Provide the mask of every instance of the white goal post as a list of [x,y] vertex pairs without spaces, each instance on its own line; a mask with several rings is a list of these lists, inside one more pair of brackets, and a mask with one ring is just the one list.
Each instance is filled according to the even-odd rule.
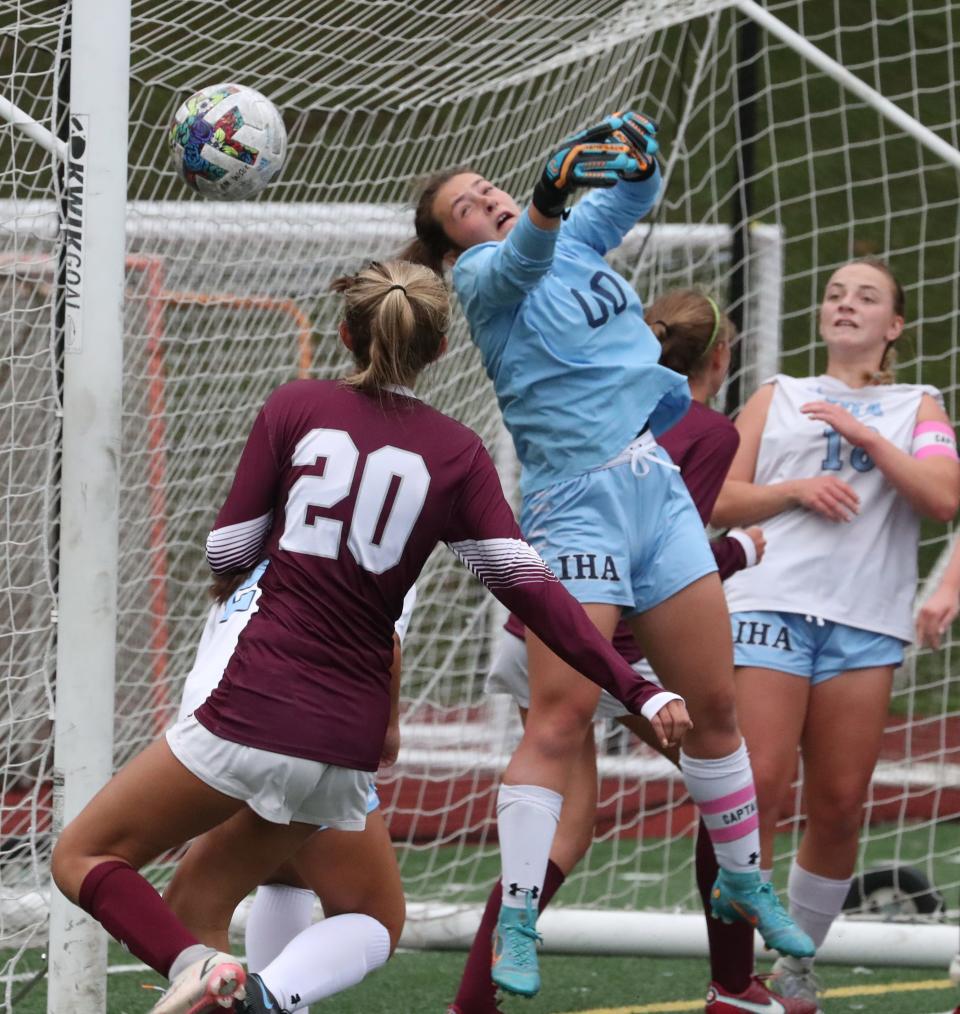
[[[161,731],[172,712],[206,609],[202,538],[225,491],[253,414],[273,386],[301,373],[332,377],[343,369],[328,284],[338,273],[394,251],[409,234],[412,183],[428,171],[467,162],[524,198],[552,141],[623,104],[649,112],[660,124],[667,184],[660,205],[611,258],[645,300],[674,285],[702,285],[735,315],[743,338],[725,403],[732,410],[771,372],[814,373],[820,361],[815,314],[826,273],[851,255],[878,254],[889,260],[907,288],[909,340],[901,354],[902,379],[936,383],[957,418],[960,285],[958,25],[950,3],[875,0],[859,5],[782,0],[572,0],[560,11],[540,1],[488,10],[456,0],[355,5],[325,0],[272,0],[269,13],[217,0],[197,7],[168,0],[74,0],[62,5],[17,1],[12,45],[0,38],[0,460],[7,595],[0,597],[0,644],[10,667],[0,710],[4,749],[0,788],[0,1012],[14,1009],[31,950],[46,936],[52,835],[114,769]],[[380,785],[411,905],[407,941],[430,947],[462,943],[497,870],[491,792],[513,734],[509,711],[483,699],[482,682],[500,616],[466,572],[441,552],[428,565],[407,647],[402,761]],[[644,750],[603,728],[597,843],[547,914],[548,946],[585,948],[582,936],[564,937],[569,911],[588,912],[592,947],[649,950],[653,936],[681,953],[702,952],[691,873],[692,810],[677,780]],[[959,843],[960,679],[953,675],[960,643],[952,637],[940,652],[913,655],[897,689],[864,830],[860,868],[916,866],[955,909],[960,869],[948,860]],[[206,203],[187,193],[166,161],[166,123],[181,99],[197,87],[230,78],[263,90],[283,111],[290,138],[287,167],[260,201],[234,206]],[[512,458],[491,390],[459,319],[447,358],[423,379],[426,398],[475,428],[493,447],[509,488]],[[49,1010],[103,1011],[103,935],[63,902],[52,905]],[[837,960],[906,960],[903,925],[881,907],[866,923],[843,922],[826,951]],[[924,925],[913,960],[941,962],[947,928],[927,892],[898,892]],[[950,543],[941,528],[924,527],[921,560],[925,579]],[[803,827],[799,796],[778,847],[782,866]],[[84,254],[80,302],[69,251],[79,227]]]

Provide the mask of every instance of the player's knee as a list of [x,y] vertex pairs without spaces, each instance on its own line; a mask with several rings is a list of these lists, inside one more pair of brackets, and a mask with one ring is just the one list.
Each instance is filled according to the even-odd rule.
[[576,707],[559,707],[539,714],[529,713],[523,737],[536,752],[552,759],[568,756],[580,750],[585,736],[591,727],[593,712],[587,713]]
[[78,899],[83,880],[96,863],[86,852],[76,835],[68,826],[55,845],[51,858],[51,872],[52,878],[57,887],[67,898],[76,903]]
[[832,787],[828,791],[821,790],[811,792],[809,785],[806,791],[808,812],[807,817],[808,823],[814,827],[818,837],[840,842],[846,841],[858,835],[862,822],[864,798],[864,790],[858,785]]
[[75,883],[76,879],[76,856],[72,854],[69,845],[65,845],[62,837],[54,848],[51,858],[51,875],[56,886],[66,897],[75,902],[79,894],[79,883]]
[[688,706],[694,727],[685,734],[682,747],[689,755],[711,758],[720,758],[729,756],[739,749],[743,740],[736,719],[732,696],[728,698],[721,690],[700,699],[696,708]]
[[687,706],[693,720],[695,730],[699,729],[703,735],[728,738],[732,741],[736,739],[733,749],[737,748],[740,739],[736,714],[736,706],[734,688],[732,681],[726,681],[697,693],[687,701]]
[[578,734],[578,729],[557,727],[551,729],[547,727],[533,732],[527,735],[528,743],[535,755],[549,761],[564,759],[570,760],[578,754],[582,733]]

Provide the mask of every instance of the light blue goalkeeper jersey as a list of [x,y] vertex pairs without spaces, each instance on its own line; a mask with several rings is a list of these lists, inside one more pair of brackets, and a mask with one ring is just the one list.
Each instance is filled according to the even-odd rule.
[[661,346],[643,319],[642,303],[633,289],[603,258],[653,205],[660,185],[659,172],[649,180],[590,191],[572,210],[557,232],[537,228],[525,211],[505,241],[480,244],[459,255],[452,280],[496,395],[522,466],[521,491],[526,495],[604,464],[621,451],[649,423],[654,435],[665,430],[684,415],[690,400],[686,378],[658,364]]

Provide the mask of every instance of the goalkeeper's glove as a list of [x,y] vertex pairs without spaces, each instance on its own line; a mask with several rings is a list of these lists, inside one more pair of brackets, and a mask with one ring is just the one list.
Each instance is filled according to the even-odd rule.
[[611,137],[614,141],[627,145],[638,166],[637,174],[625,174],[623,178],[629,180],[645,180],[655,173],[656,165],[655,155],[660,148],[656,139],[657,125],[653,120],[641,114],[628,111],[615,113],[608,119],[612,129]]
[[612,138],[613,130],[622,129],[622,118],[607,117],[603,122],[565,139],[550,154],[540,179],[535,187],[532,200],[533,206],[546,217],[557,218],[562,215],[566,201],[573,189],[580,187],[611,187],[624,178],[635,179],[641,170],[629,141]]

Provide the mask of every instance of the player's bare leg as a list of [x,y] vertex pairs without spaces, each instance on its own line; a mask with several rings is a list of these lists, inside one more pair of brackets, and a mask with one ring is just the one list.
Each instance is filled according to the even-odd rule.
[[380,922],[389,932],[391,954],[396,947],[405,921],[405,901],[396,854],[381,811],[377,810],[367,815],[367,825],[362,833],[329,829],[313,835],[292,858],[291,863],[306,884],[320,897],[326,918],[349,913],[364,914]]
[[741,728],[749,748],[757,793],[763,869],[772,869],[775,831],[797,769],[797,758],[805,721],[810,691],[809,680],[803,677],[763,668],[737,667],[736,672],[737,712]]
[[[530,703],[524,734],[504,774],[498,797],[498,818],[503,880],[502,906],[494,936],[493,980],[505,991],[532,997],[539,989],[536,944],[536,910],[567,784],[579,757],[599,699],[599,688],[561,661],[528,630],[527,638]],[[621,611],[611,604],[586,604],[583,609],[607,640],[611,638]]]
[[812,941],[789,919],[769,885],[762,881],[759,870],[760,858],[759,823],[751,763],[736,719],[732,640],[729,616],[718,575],[712,572],[630,621],[633,632],[665,687],[683,696],[694,724],[681,745],[681,767],[688,790],[697,803],[713,844],[720,870],[714,893],[713,914],[728,921],[741,917],[755,925],[768,945],[784,953],[804,956],[813,954]]
[[[273,1002],[280,1010],[289,1005],[312,1003],[357,983],[369,972],[383,964],[396,946],[405,920],[405,903],[395,854],[381,812],[369,813],[364,831],[313,830],[295,855],[281,868],[264,875],[264,881],[305,886],[320,897],[325,917],[321,923],[306,926],[292,939],[277,940],[272,954],[260,955],[264,963],[252,974],[244,1009],[258,1014]],[[220,902],[217,880],[204,884],[205,872],[225,854],[235,855],[242,862],[251,821],[260,819],[247,810],[196,841],[180,865],[170,889],[171,904],[201,940],[215,945],[224,938],[231,914]]]
[[589,849],[593,840],[598,795],[596,749],[592,722],[587,728],[580,751],[568,778],[559,820],[549,857],[565,876],[571,872]]
[[227,819],[195,840],[175,871],[174,876],[164,893],[165,901],[187,927],[203,942],[219,949],[226,949],[230,921],[237,904],[276,869],[278,856],[291,856],[316,830],[316,826],[304,823],[278,824],[266,821],[244,805]]
[[[183,925],[137,870],[156,856],[233,815],[244,804],[209,787],[179,762],[163,739],[159,739],[124,767],[63,832],[54,852],[52,867],[56,882],[66,896],[92,914],[117,939],[158,972],[171,978],[171,987],[155,1008],[158,1013],[200,1012],[243,996],[244,971],[232,958],[200,943]],[[287,827],[284,839],[271,841],[273,865],[278,854],[294,851],[299,843]],[[230,885],[235,905],[252,887],[246,877]]]
[[[753,928],[743,923],[727,925],[709,917],[707,922],[712,980],[707,991],[707,1011],[731,1009],[726,1001],[733,999],[738,1010],[745,1003],[760,1007],[771,1002],[771,993],[762,977],[754,976],[754,957]],[[717,873],[716,860],[706,827],[701,820],[696,845],[696,877],[706,915],[710,916],[711,892]],[[618,721],[651,747],[679,766],[679,750],[672,748],[664,749],[653,734],[649,724],[635,716],[621,716]],[[785,1014],[815,1014],[816,1007],[801,1000],[780,997],[779,1002],[784,1006]],[[746,736],[745,722],[738,712],[743,730]]]
[[[537,784],[561,794],[564,790],[582,746],[584,732],[591,725],[600,694],[599,687],[565,664],[528,630],[526,636],[530,699],[523,735],[505,771],[503,781],[508,785]],[[583,608],[593,623],[607,639],[611,639],[620,615],[620,608],[609,604],[585,604]]]
[[706,575],[649,610],[629,620],[630,626],[653,668],[666,688],[684,697],[693,723],[682,744],[684,754],[691,757],[713,758],[727,756],[739,747],[742,738],[737,723],[733,674],[733,653],[730,623],[719,577],[715,573]]
[[[893,675],[893,666],[882,666],[849,671],[814,685],[810,690],[801,747],[804,761],[804,796],[807,814],[806,827],[790,871],[789,894],[791,913],[820,947],[848,894],[856,861],[864,805],[881,745]],[[820,986],[812,972],[812,962],[781,959],[775,967],[783,994],[815,1000]],[[842,744],[842,754],[838,755],[838,744]]]
[[[228,818],[242,806],[242,802],[222,794],[195,776],[173,755],[164,738],[154,742],[121,769],[66,828],[58,840],[52,859],[53,874],[59,889],[76,904],[83,879],[100,862],[118,860],[138,869],[157,856]],[[156,790],[161,784],[165,791]]]
[[[850,671],[815,685],[811,691],[802,744],[805,773],[806,827],[796,859],[802,867],[825,877],[840,878],[851,876],[858,851],[863,807],[879,754],[893,679],[893,667],[885,666]],[[837,744],[842,744],[842,762],[838,763]],[[856,722],[850,722],[850,715],[856,715]]]
[[[569,872],[583,856],[592,842],[597,796],[596,753],[592,722],[584,737],[580,756],[574,764],[569,777],[558,824],[551,849],[542,891],[538,899],[538,912],[542,912]],[[500,1014],[496,1004],[496,988],[491,978],[490,941],[501,909],[502,889],[499,880],[494,886],[488,899],[463,971],[455,1000],[448,1008],[447,1014]],[[526,725],[528,709],[520,707],[521,724]]]

